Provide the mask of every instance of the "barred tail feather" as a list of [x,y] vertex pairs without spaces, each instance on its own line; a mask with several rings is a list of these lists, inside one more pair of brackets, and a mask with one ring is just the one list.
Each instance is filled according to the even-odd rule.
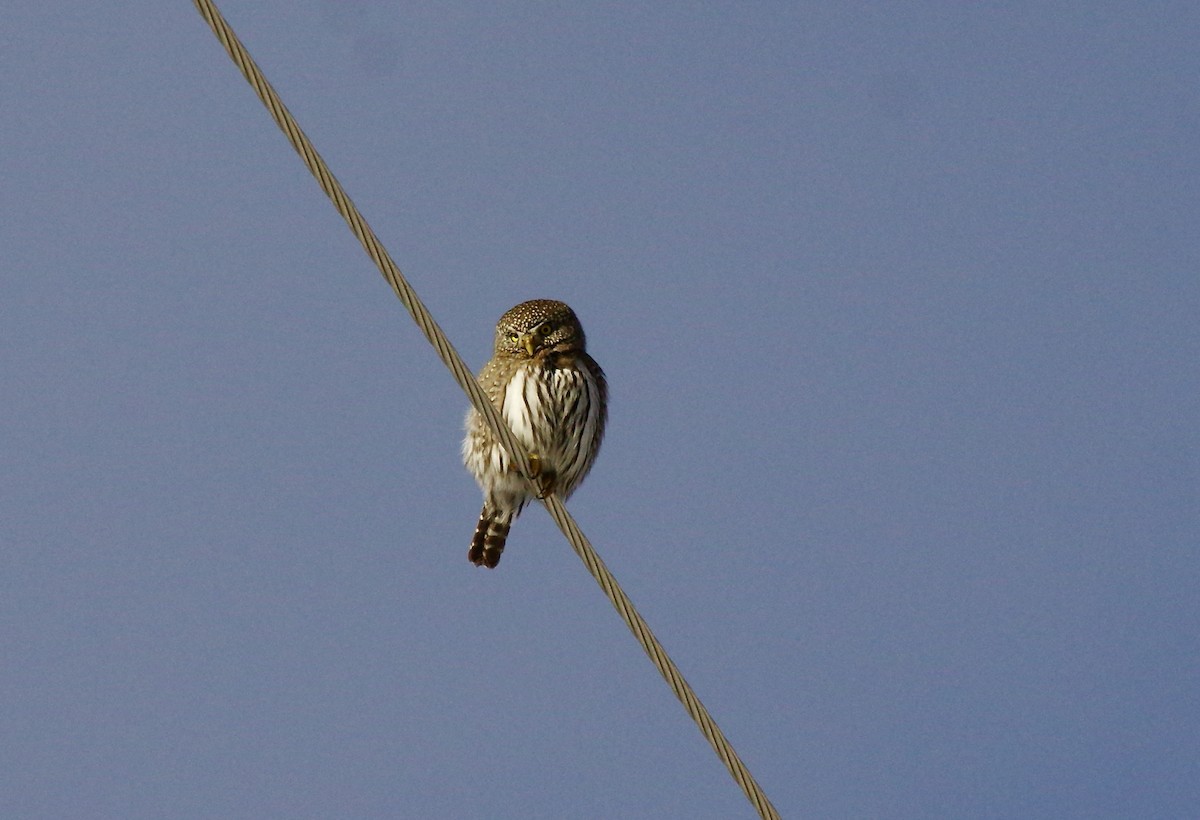
[[477,566],[484,566],[494,569],[498,564],[505,545],[513,517],[513,513],[509,511],[493,511],[485,505],[482,511],[473,537],[468,555],[470,562]]

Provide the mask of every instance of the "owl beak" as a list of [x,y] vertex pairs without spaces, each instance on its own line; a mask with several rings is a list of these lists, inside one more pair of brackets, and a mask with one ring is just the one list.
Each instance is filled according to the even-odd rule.
[[535,339],[534,334],[530,333],[521,334],[520,343],[527,352],[530,357],[534,356],[535,348]]

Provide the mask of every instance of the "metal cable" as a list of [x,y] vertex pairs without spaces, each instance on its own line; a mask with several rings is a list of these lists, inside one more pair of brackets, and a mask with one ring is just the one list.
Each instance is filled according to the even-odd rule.
[[[526,455],[512,460],[534,487],[527,454],[437,323],[410,286],[399,269],[222,15],[212,0],[192,0],[199,11],[343,218],[464,392],[509,453]],[[548,512],[654,664],[761,817],[779,819],[776,810],[630,600],[557,496],[551,495],[543,500]]]

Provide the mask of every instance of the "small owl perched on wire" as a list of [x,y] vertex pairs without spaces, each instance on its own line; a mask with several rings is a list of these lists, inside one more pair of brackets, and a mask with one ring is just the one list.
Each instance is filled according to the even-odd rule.
[[[554,300],[531,300],[513,307],[498,320],[493,356],[480,373],[479,382],[518,439],[529,450],[532,467],[543,495],[552,493],[567,499],[589,471],[601,444],[606,422],[607,389],[604,372],[585,350],[585,333],[570,306]],[[484,504],[467,556],[473,564],[494,568],[499,562],[511,524],[533,496],[528,485],[474,407],[468,413],[462,451],[464,462],[483,490]]]

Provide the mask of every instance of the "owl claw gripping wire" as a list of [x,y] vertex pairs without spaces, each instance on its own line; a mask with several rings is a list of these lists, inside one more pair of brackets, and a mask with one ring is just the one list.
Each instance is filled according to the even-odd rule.
[[557,476],[554,471],[545,467],[542,458],[536,453],[529,453],[529,460],[530,473],[537,490],[535,497],[539,500],[543,500],[549,495],[555,492]]
[[536,453],[529,453],[528,457],[531,477],[538,489],[536,496],[540,501],[553,491],[553,487],[554,475],[552,471],[544,470],[541,457]]
[[532,492],[523,476],[509,465],[507,455],[474,408],[468,412],[462,452],[466,464],[483,491],[484,503],[468,555],[472,563],[493,568],[498,564],[512,522],[532,497],[541,499],[554,492],[566,500],[590,470],[603,436],[606,420],[607,388],[603,372],[586,351],[584,332],[572,309],[564,303],[551,300],[532,300],[513,307],[501,317],[496,329],[494,355],[479,375],[479,383],[529,453],[529,469],[537,490]]

